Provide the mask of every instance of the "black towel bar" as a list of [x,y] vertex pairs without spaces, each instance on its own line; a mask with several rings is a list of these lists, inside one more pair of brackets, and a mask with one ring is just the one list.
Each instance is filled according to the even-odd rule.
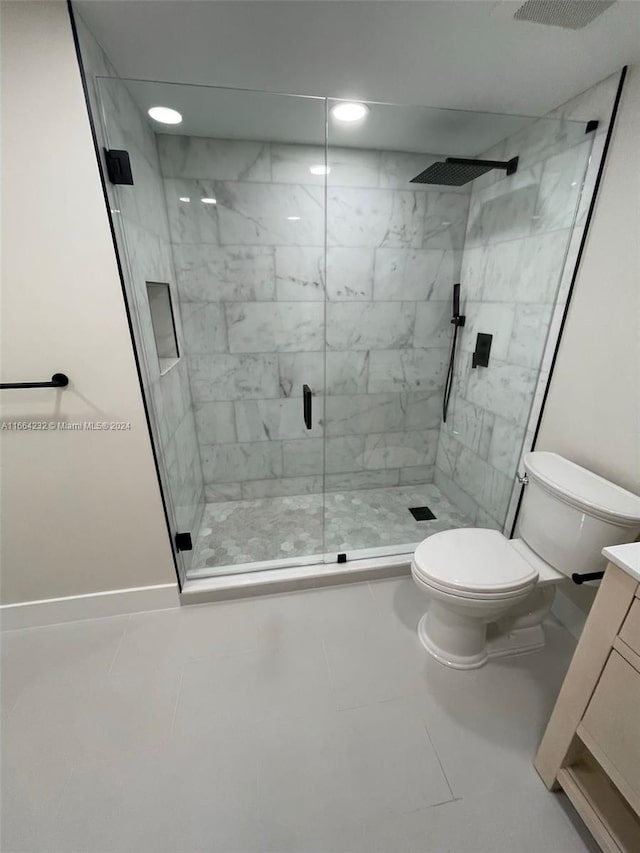
[[49,387],[60,388],[64,388],[69,384],[69,380],[68,376],[62,373],[54,373],[50,381],[40,382],[27,382],[5,383],[0,383],[0,389],[13,389],[36,388],[45,388]]

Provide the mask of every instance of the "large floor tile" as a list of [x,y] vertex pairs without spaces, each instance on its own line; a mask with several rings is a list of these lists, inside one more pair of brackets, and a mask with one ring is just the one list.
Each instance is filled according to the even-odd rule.
[[338,709],[346,709],[409,695],[424,683],[425,656],[416,635],[407,631],[394,619],[379,617],[375,625],[366,627],[356,624],[337,627],[324,637],[334,701]]
[[251,730],[215,723],[199,727],[184,726],[174,729],[169,762],[172,777],[178,789],[174,792],[175,836],[180,841],[175,849],[187,851],[219,851],[223,853],[252,853],[264,850],[263,830],[259,818],[257,776],[257,740]]
[[15,751],[17,759],[37,761],[38,755],[45,765],[51,754],[62,756],[76,767],[121,754],[154,752],[170,733],[175,711],[181,674],[150,669],[136,674],[107,675],[88,675],[74,680],[64,679],[34,688],[21,696],[13,712],[5,717],[2,727],[5,737]]
[[309,713],[301,725],[293,726],[284,719],[273,719],[258,729],[258,807],[264,823],[269,850],[368,850],[382,817],[398,815],[452,798],[437,757],[419,720],[405,701],[399,700],[343,711]]
[[383,581],[18,632],[8,634],[3,648],[6,686],[2,753],[3,850],[9,853],[333,853],[589,853],[596,850],[564,797],[546,792],[531,762],[573,651],[574,640],[552,620],[547,625],[547,647],[536,654],[495,662],[471,673],[445,669],[423,652],[414,629],[426,603],[409,577]]
[[414,715],[410,702],[405,699],[397,699],[340,712],[340,723],[343,728],[345,772],[358,803],[359,812],[368,820],[385,812],[404,813],[450,800],[452,794],[436,753],[419,718]]
[[3,724],[2,739],[2,759],[0,771],[1,785],[0,795],[2,810],[0,849],[9,853],[51,853],[49,833],[51,822],[60,809],[62,796],[72,773],[72,758],[53,740],[43,747],[42,742],[20,742],[9,728]]
[[184,664],[189,661],[250,650],[274,644],[274,640],[263,623],[255,618],[256,604],[252,599],[210,605],[198,605],[169,610],[137,614],[132,616],[112,667],[112,673],[137,672],[142,669],[153,668],[181,671]]
[[12,709],[23,692],[45,685],[67,679],[81,679],[87,673],[94,674],[108,671],[114,658],[128,622],[128,615],[109,618],[95,619],[57,625],[4,632],[2,636],[2,708],[7,711]]
[[113,674],[133,673],[150,667],[180,672],[185,663],[246,651],[295,645],[311,636],[320,637],[334,625],[373,625],[379,614],[368,584],[364,583],[332,588],[313,590],[228,602],[132,615],[112,666]]
[[74,772],[64,792],[60,809],[51,824],[51,844],[46,853],[103,853],[121,851],[128,853],[253,853],[264,850],[261,828],[255,814],[255,774],[246,754],[232,756],[220,738],[215,749],[211,743],[184,750],[170,743],[153,756],[122,756],[118,761],[106,762]]
[[416,636],[418,622],[427,609],[428,598],[417,586],[410,575],[397,578],[371,582],[371,589],[381,620],[388,621],[414,636]]
[[411,853],[408,836],[405,826],[405,815],[400,816],[386,812],[367,822],[363,826],[363,849],[364,853],[406,853]]
[[106,761],[74,770],[63,793],[59,810],[49,825],[49,851],[57,853],[79,853],[84,850],[93,853],[117,852],[163,853],[175,850],[175,803],[171,797],[173,785],[178,786],[179,780],[171,782],[172,772],[163,753],[153,756],[122,757],[118,760]]
[[323,637],[345,627],[375,627],[379,618],[379,612],[369,584],[365,582],[280,595],[265,597],[256,601],[253,616],[263,627],[271,643],[282,645],[288,642],[295,642],[308,636]]
[[491,662],[482,668],[464,672],[449,669],[429,659],[427,663],[425,685],[416,691],[414,700],[440,758],[455,795],[464,798],[473,794],[479,787],[494,792],[496,797],[513,786],[541,784],[533,767],[533,758],[552,710],[574,647],[574,639],[551,621],[546,624],[547,645],[543,650],[529,655]]
[[402,830],[408,839],[410,853],[597,853],[598,848],[583,828],[577,831],[572,819],[571,808],[562,795],[550,794],[540,781],[536,789],[513,787],[504,789],[499,797],[480,788],[472,796],[437,807],[414,812],[401,818]]
[[294,726],[288,718],[271,718],[258,728],[258,811],[264,826],[266,850],[296,853],[302,850],[319,851],[359,849],[363,825],[357,811],[357,797],[345,774],[345,733],[339,721],[339,712],[325,710],[311,711]]
[[267,647],[256,650],[185,664],[175,723],[176,728],[191,727],[201,730],[209,726],[222,726],[239,737],[269,717],[283,717],[295,720],[319,709],[332,707],[326,660],[321,641],[311,638],[307,641],[282,647]]

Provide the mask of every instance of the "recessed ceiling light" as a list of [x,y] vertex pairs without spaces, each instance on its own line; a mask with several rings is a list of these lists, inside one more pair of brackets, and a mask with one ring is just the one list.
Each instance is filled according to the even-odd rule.
[[346,102],[334,105],[331,110],[332,115],[336,120],[344,122],[354,122],[363,119],[369,111],[368,107],[361,103],[354,103]]
[[201,197],[201,202],[205,204],[213,205],[217,204],[217,200],[215,198],[209,197],[203,197],[202,199]]
[[330,166],[322,164],[317,164],[309,167],[310,174],[322,176],[330,174],[331,170]]
[[190,202],[190,197],[179,197],[179,201],[187,203]]
[[289,216],[288,215],[287,220],[292,221],[298,221],[302,218],[299,216]]
[[171,108],[160,106],[156,106],[149,109],[148,113],[151,118],[161,123],[172,125],[182,123],[182,115],[177,111]]

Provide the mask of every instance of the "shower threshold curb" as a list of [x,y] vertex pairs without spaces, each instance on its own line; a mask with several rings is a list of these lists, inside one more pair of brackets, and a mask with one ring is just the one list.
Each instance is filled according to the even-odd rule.
[[344,564],[323,563],[240,573],[217,577],[186,579],[180,595],[181,604],[186,605],[267,595],[353,583],[410,575],[411,554],[355,560]]

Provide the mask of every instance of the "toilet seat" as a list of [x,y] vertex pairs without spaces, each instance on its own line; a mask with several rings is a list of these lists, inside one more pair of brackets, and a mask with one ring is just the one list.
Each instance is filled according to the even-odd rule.
[[522,590],[534,585],[533,583],[523,585],[515,589],[502,592],[483,593],[472,590],[465,590],[461,591],[452,587],[437,583],[432,580],[421,577],[420,573],[416,568],[415,560],[412,564],[412,574],[415,582],[427,592],[433,590],[445,593],[453,598],[471,600],[479,602],[485,601],[489,602],[506,601],[510,599],[519,599],[522,595]]
[[495,530],[476,528],[461,528],[435,534],[422,542],[415,551],[412,568],[415,579],[423,585],[461,598],[499,600],[515,596],[537,581],[538,573],[518,552],[502,534]]

